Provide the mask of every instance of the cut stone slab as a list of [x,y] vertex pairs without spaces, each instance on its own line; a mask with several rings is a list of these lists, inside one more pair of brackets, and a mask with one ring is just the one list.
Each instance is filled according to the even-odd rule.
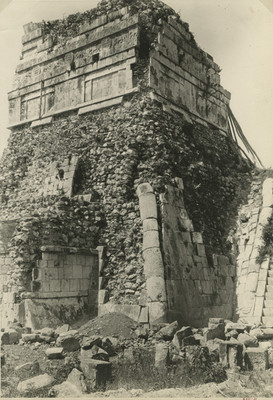
[[104,388],[106,386],[106,382],[111,379],[111,363],[109,362],[97,360],[92,360],[82,357],[81,358],[81,368],[86,379],[87,387],[88,385],[89,390],[100,388]]
[[261,371],[265,370],[269,368],[269,363],[268,350],[263,349],[259,348],[250,348],[245,350],[245,364],[247,369],[250,370],[254,370]]
[[64,354],[63,349],[64,351],[63,347],[54,347],[52,348],[48,348],[45,352],[46,355],[48,359],[60,359],[64,358]]
[[178,323],[179,322],[175,321],[174,322],[162,328],[157,332],[156,337],[159,339],[167,340],[171,340],[175,337],[174,336],[178,329]]
[[20,378],[20,380],[26,380],[31,377],[39,375],[41,373],[39,363],[38,361],[31,361],[33,362],[28,362],[19,366],[15,367],[15,370],[16,376]]
[[26,394],[31,391],[41,389],[46,387],[49,386],[54,383],[54,378],[50,376],[47,374],[42,374],[44,375],[39,375],[29,379],[23,381],[18,384],[17,390],[21,393]]
[[243,324],[239,323],[236,323],[230,322],[228,323],[227,323],[225,327],[225,331],[228,332],[235,330],[239,333],[243,333],[247,328],[247,326]]

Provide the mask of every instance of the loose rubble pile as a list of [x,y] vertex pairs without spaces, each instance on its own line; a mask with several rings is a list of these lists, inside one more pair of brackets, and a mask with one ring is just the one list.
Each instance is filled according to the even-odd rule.
[[[1,335],[2,393],[5,397],[9,393],[9,366],[12,361],[12,348],[16,354],[23,350],[29,352],[29,358],[40,350],[40,356],[30,361],[18,359],[13,373],[15,377],[16,391],[13,387],[13,396],[22,395],[35,396],[44,389],[50,397],[81,396],[82,394],[113,388],[118,389],[120,371],[128,370],[135,377],[126,385],[132,390],[136,384],[145,386],[145,379],[149,380],[149,373],[154,380],[164,376],[180,378],[183,366],[191,369],[192,376],[199,373],[204,365],[209,369],[217,371],[218,375],[201,375],[205,382],[212,381],[225,381],[227,369],[236,373],[242,371],[263,371],[273,366],[273,328],[252,327],[241,322],[236,323],[218,318],[210,318],[207,328],[197,329],[187,326],[179,327],[177,322],[152,326],[138,325],[129,318],[116,313],[94,319],[76,330],[65,324],[56,329],[46,328],[32,332],[14,321]],[[140,383],[137,368],[140,363],[145,374]],[[108,336],[102,329],[107,326],[107,319],[111,322],[108,326]],[[166,381],[162,380],[160,388],[169,387]],[[123,323],[124,329],[117,334],[117,327]]]

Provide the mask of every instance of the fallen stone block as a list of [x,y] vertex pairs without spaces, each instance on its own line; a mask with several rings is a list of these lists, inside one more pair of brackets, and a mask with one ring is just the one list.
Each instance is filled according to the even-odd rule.
[[55,329],[56,336],[57,335],[59,335],[63,333],[67,333],[69,331],[70,327],[68,324],[65,324]]
[[105,387],[107,382],[111,379],[111,363],[106,361],[94,360],[81,357],[81,368],[86,379],[87,386],[89,390],[91,390]]
[[214,324],[214,326],[213,327],[205,328],[203,331],[204,340],[206,341],[215,339],[216,338],[221,339],[225,339],[225,327],[224,323],[220,323],[218,324]]
[[172,323],[167,325],[159,330],[156,335],[156,338],[159,339],[167,340],[171,340],[173,339],[175,334],[178,330],[178,322],[176,321]]
[[104,350],[110,355],[108,356],[113,356],[116,354],[120,347],[120,344],[118,339],[113,337],[106,337],[102,339],[102,342],[100,347]]
[[64,350],[68,352],[72,352],[77,350],[80,349],[80,337],[78,333],[78,331],[72,331],[72,330],[65,333],[60,334],[56,342],[56,347],[63,347]]
[[1,332],[1,344],[4,345],[9,344],[9,336],[8,332]]
[[166,369],[170,362],[169,348],[168,344],[164,343],[159,343],[155,344],[155,368],[162,370],[162,369]]
[[69,374],[66,382],[68,382],[75,386],[81,393],[86,393],[87,391],[87,387],[85,381],[84,374],[80,371],[78,369],[74,368]]
[[15,370],[16,376],[20,378],[20,380],[25,380],[29,378],[40,374],[41,373],[40,366],[38,361],[31,361],[33,362],[28,362],[19,366],[15,367]]
[[249,333],[250,333],[250,335],[254,336],[259,340],[268,340],[273,339],[273,328],[254,328],[256,329],[251,329]]
[[64,351],[63,347],[54,347],[52,348],[48,348],[45,352],[46,355],[48,359],[60,359],[64,358]]
[[87,337],[83,337],[81,341],[81,348],[85,350],[89,350],[90,349],[95,345],[99,346],[100,347],[102,343],[102,338],[103,337],[94,335],[94,336]]
[[258,341],[256,337],[248,334],[249,333],[242,333],[238,335],[237,340],[241,343],[245,345],[247,347],[258,347]]
[[269,363],[268,350],[263,349],[259,348],[250,348],[245,350],[245,365],[248,370],[254,370],[261,371],[265,370],[269,368]]
[[193,334],[192,328],[188,326],[184,327],[183,327],[175,333],[174,337],[172,341],[172,343],[176,348],[180,349],[182,345],[182,341],[185,337],[190,336],[194,335]]
[[2,345],[9,344],[15,344],[19,343],[20,337],[21,339],[21,334],[19,333],[14,329],[10,329],[5,332],[2,332],[1,335],[1,343]]
[[19,383],[17,389],[20,393],[25,394],[26,394],[31,391],[41,389],[49,386],[53,384],[55,379],[47,374],[42,374],[44,375],[39,375],[29,379],[23,381]]
[[81,356],[85,357],[86,358],[90,358],[96,360],[109,361],[109,355],[106,351],[99,347],[95,345],[92,348],[87,350],[81,349]]
[[22,334],[22,341],[25,343],[34,343],[38,341],[39,337],[39,335],[34,333],[30,333],[32,334]]
[[50,328],[43,328],[42,330],[41,328],[40,334],[41,336],[52,337],[52,339],[55,335],[55,333],[54,329]]
[[232,330],[225,333],[226,340],[227,339],[234,338],[237,338],[239,334],[237,330]]

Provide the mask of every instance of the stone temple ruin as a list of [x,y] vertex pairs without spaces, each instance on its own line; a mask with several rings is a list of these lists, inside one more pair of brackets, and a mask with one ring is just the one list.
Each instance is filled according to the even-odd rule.
[[14,319],[35,329],[74,320],[86,313],[92,316],[118,311],[142,324],[177,321],[197,327],[204,326],[212,316],[236,320],[242,317],[247,323],[261,322],[273,324],[273,314],[270,307],[273,300],[271,259],[257,260],[263,229],[271,215],[273,203],[272,180],[252,179],[253,165],[240,149],[235,136],[239,128],[229,112],[230,93],[220,85],[220,69],[211,56],[199,48],[186,23],[169,7],[157,0],[141,1],[101,1],[96,9],[57,21],[27,24],[24,28],[21,59],[17,67],[12,91],[8,94],[11,132],[8,146],[1,160],[0,289],[2,327]]

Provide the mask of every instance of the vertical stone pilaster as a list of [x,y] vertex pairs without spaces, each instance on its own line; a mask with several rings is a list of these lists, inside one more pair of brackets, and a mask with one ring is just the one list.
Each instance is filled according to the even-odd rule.
[[140,211],[140,215],[143,226],[143,245],[142,249],[144,261],[144,272],[146,279],[147,300],[149,311],[149,322],[162,321],[167,321],[167,305],[166,288],[164,274],[164,268],[159,239],[159,230],[157,216],[158,218],[156,199],[151,185],[147,183],[143,183],[138,186],[137,190],[137,194],[139,198]]

